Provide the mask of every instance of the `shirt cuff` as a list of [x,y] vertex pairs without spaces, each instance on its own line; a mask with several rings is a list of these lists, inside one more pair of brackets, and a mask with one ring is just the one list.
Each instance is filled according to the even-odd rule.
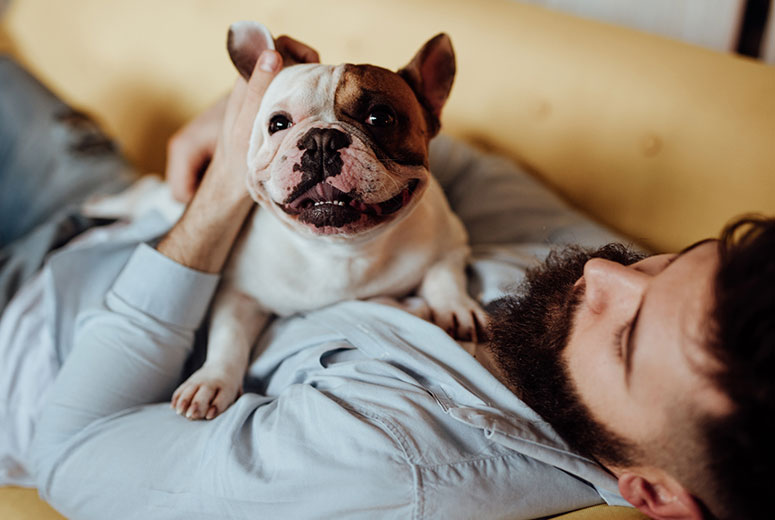
[[177,263],[148,245],[143,243],[137,247],[113,285],[112,292],[127,303],[158,320],[180,327],[192,329],[198,328],[208,308],[212,297],[220,279],[219,275],[197,271]]

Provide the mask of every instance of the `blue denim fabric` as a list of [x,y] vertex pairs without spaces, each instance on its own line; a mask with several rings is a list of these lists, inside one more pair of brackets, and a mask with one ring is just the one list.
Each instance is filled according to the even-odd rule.
[[0,312],[22,284],[40,268],[46,255],[90,227],[103,223],[79,214],[78,207],[91,195],[116,193],[129,185],[136,174],[134,170],[118,151],[116,146],[89,117],[65,104],[11,58],[0,55]]

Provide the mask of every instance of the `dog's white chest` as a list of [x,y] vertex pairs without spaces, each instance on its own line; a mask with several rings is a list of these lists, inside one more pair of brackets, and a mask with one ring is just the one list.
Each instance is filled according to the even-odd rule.
[[417,287],[432,264],[448,251],[466,246],[466,235],[458,219],[449,209],[435,180],[420,204],[402,221],[365,243],[333,243],[299,236],[266,211],[259,209],[243,233],[225,273],[225,281],[256,299],[265,310],[281,315],[314,309],[347,299],[364,299],[377,296],[404,296]]

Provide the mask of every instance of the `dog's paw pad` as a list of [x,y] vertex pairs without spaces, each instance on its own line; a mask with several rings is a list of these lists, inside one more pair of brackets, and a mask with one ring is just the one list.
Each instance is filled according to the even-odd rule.
[[173,394],[171,402],[172,408],[179,414],[191,420],[212,419],[227,409],[241,393],[240,376],[234,378],[223,372],[202,367],[177,388]]

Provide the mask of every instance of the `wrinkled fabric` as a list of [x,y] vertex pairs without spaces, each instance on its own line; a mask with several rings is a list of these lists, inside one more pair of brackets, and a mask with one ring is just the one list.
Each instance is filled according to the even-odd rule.
[[384,517],[388,518],[493,517],[534,518],[616,499],[616,481],[594,463],[571,453],[555,432],[438,327],[393,308],[366,302],[345,302],[301,316],[276,321],[262,337],[248,377],[249,391],[216,420],[192,423],[171,411],[168,401],[191,349],[197,325],[204,315],[219,279],[181,267],[146,245],[139,246],[112,286],[102,304],[78,315],[74,345],[43,407],[28,462],[42,495],[64,514],[76,518],[177,518],[286,518]]
[[[45,499],[71,518],[497,518],[535,518],[604,502],[621,504],[615,481],[601,467],[569,451],[553,430],[440,329],[397,309],[367,302],[346,302],[303,315],[274,321],[261,337],[245,381],[246,394],[215,421],[190,423],[169,409],[170,393],[203,355],[201,324],[219,279],[178,265],[147,246],[166,231],[164,219],[153,213],[138,221],[94,229],[50,254],[42,271],[25,281],[0,320],[0,359],[13,381],[0,385],[3,403],[0,444],[0,478],[38,486]],[[431,165],[470,234],[474,253],[469,274],[469,291],[485,304],[507,293],[527,269],[557,245],[572,243],[595,246],[616,238],[571,210],[509,161],[479,153],[442,137],[432,142]],[[105,152],[102,142],[87,142],[81,151]]]
[[121,155],[115,144],[88,116],[69,107],[9,57],[0,55],[0,313],[19,289],[38,272],[49,252],[62,246],[79,234],[92,227],[111,223],[106,220],[86,218],[79,213],[79,207],[90,196],[116,193],[126,188],[138,174]]

